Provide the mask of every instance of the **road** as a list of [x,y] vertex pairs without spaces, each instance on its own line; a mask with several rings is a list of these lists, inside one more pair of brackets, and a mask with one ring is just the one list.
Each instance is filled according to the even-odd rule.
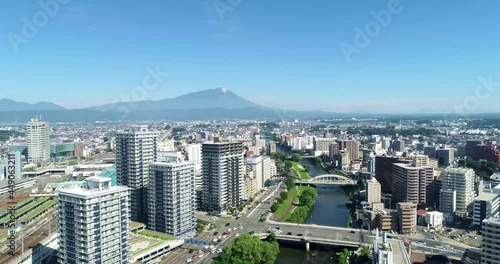
[[[217,228],[208,232],[203,232],[193,239],[204,241],[208,241],[210,245],[214,244],[213,239],[220,235],[227,232],[229,227],[238,229],[235,231],[231,230],[231,235],[220,242],[215,244],[216,249],[222,249],[230,243],[235,237],[236,233],[240,234],[247,233],[252,231],[256,233],[266,233],[268,224],[260,222],[261,215],[270,212],[270,208],[274,200],[278,198],[281,191],[286,191],[280,186],[275,186],[258,196],[252,204],[246,209],[248,213],[242,215],[238,220],[234,217],[224,218],[219,218],[213,221],[210,216],[199,216],[200,219],[216,224]],[[193,259],[193,263],[210,263],[218,254],[206,254],[201,258],[192,258],[196,251],[203,249],[203,246],[199,246],[191,244],[186,244],[180,249],[178,249],[168,255],[166,259],[161,262],[164,263],[186,263],[186,260]],[[239,228],[240,223],[243,229]]]

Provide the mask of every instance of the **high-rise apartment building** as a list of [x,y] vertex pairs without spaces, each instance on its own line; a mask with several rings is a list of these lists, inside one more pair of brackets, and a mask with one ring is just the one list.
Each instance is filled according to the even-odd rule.
[[350,160],[357,160],[359,159],[359,155],[360,143],[355,140],[339,140],[338,142],[340,150],[346,150],[349,154]]
[[406,202],[404,203],[398,203],[397,205],[397,209],[399,220],[399,232],[402,233],[409,233],[416,230],[417,218],[416,220],[417,210],[417,205],[414,203],[410,202]]
[[440,194],[439,211],[443,213],[448,213],[453,214],[456,210],[456,191],[451,189],[441,189]]
[[269,142],[268,149],[268,153],[269,155],[274,154],[277,152],[277,147],[275,142]]
[[314,149],[318,154],[329,153],[329,145],[334,143],[335,141],[334,139],[330,138],[314,138]]
[[149,181],[149,164],[156,161],[157,157],[157,144],[158,132],[148,130],[147,126],[137,126],[116,134],[116,155],[117,181],[118,185],[128,186],[131,190],[131,214],[132,220],[144,223],[147,223],[147,189]]
[[256,185],[257,191],[259,191],[263,188],[264,184],[263,175],[263,163],[262,156],[254,156],[245,159],[246,176],[252,178],[256,179]]
[[196,181],[195,179],[196,188],[202,188],[202,161],[201,148],[201,144],[190,144],[188,147],[187,152],[188,150],[188,156],[187,160],[195,163],[195,167]]
[[494,193],[484,193],[474,199],[473,216],[473,224],[476,226],[481,226],[481,223],[484,219],[492,217],[499,218],[499,213],[500,199],[498,195]]
[[129,188],[122,186],[111,186],[111,178],[93,176],[85,179],[84,189],[80,187],[58,190],[59,225],[59,263],[73,263],[77,264],[90,263],[129,263],[131,258],[129,251],[129,229],[130,211]]
[[418,167],[429,167],[430,165],[430,161],[428,156],[426,155],[417,155],[413,157],[413,166]]
[[482,237],[481,252],[482,250],[481,259],[481,264],[495,264],[500,263],[500,249],[499,245],[500,241],[500,218],[490,218],[483,221],[481,231],[482,229]]
[[393,151],[398,152],[403,152],[405,149],[405,142],[402,140],[395,140],[394,142],[393,140],[392,147]]
[[27,130],[26,135],[28,154],[28,162],[39,163],[46,162],[50,160],[50,128],[48,122],[43,122],[38,119],[31,119],[31,121],[27,123]]
[[436,158],[436,152],[437,148],[434,146],[425,146],[424,149],[424,155],[426,155],[430,158]]
[[216,143],[206,143],[202,145],[202,164],[203,186],[202,208],[208,212],[217,213],[221,213],[226,212],[241,205],[242,200],[245,192],[244,185],[244,151],[242,143],[232,142],[218,142]]
[[270,179],[271,179],[271,158],[268,156],[262,156],[262,186],[266,187],[265,186],[265,182]]
[[393,190],[394,200],[397,202],[412,202],[416,204],[423,204],[434,205],[434,191],[433,187],[434,175],[434,170],[430,167],[414,167],[407,164],[395,163],[393,166],[392,176],[393,184]]
[[451,165],[454,160],[454,149],[444,148],[445,149],[440,149],[436,150],[436,158],[438,161],[438,165],[441,166],[446,167]]
[[477,145],[483,144],[483,141],[478,139],[474,139],[472,140],[467,140],[465,147],[466,148],[465,152],[466,156],[473,157],[475,156],[475,149]]
[[168,234],[174,236],[180,236],[195,230],[196,226],[196,215],[195,211],[196,207],[195,178],[196,169],[195,168],[195,163],[178,160],[180,161],[167,163],[161,162],[151,163],[149,167],[150,171],[149,177],[148,200],[148,228],[154,231]]
[[473,201],[476,196],[475,187],[475,181],[476,177],[475,173],[472,169],[460,168],[446,168],[442,173],[441,179],[443,183],[443,189],[451,189],[456,191],[456,211],[460,213],[464,214],[471,211]]
[[336,160],[340,152],[339,144],[336,142],[335,142],[329,145],[329,159],[332,160]]
[[371,205],[374,203],[379,203],[381,200],[381,186],[379,182],[374,178],[367,180],[367,203]]
[[412,160],[407,160],[394,156],[375,156],[375,176],[378,181],[381,185],[382,191],[384,193],[388,193],[393,194],[393,186],[392,171],[394,163],[406,163],[410,164]]

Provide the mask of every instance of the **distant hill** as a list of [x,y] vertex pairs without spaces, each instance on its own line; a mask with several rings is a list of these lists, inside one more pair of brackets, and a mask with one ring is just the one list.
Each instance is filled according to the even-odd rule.
[[40,102],[33,104],[28,103],[24,102],[18,102],[8,99],[0,99],[0,111],[28,111],[33,110],[37,111],[48,110],[65,110],[65,108],[56,104],[48,102]]
[[[255,108],[265,108],[247,100],[239,96],[226,88],[217,88],[190,93],[173,98],[153,101],[123,102],[88,108],[92,110],[107,111],[123,111],[123,109],[146,111],[171,110],[181,110],[200,109],[215,108],[232,109]],[[133,103],[133,109],[129,107]]]

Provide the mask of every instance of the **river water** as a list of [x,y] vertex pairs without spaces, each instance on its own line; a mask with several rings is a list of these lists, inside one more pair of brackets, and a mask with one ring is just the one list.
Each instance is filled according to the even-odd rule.
[[[345,205],[349,199],[347,195],[338,186],[318,186],[318,196],[313,208],[305,222],[307,224],[313,224],[340,227],[345,227],[348,219],[348,211]],[[300,243],[288,243],[280,245],[280,252],[276,264],[292,264],[321,263],[333,263],[331,258],[338,252],[342,250],[341,248],[330,248],[312,245],[310,254],[306,252],[304,244]],[[314,159],[307,158],[302,161],[303,166],[310,166],[309,173],[312,177],[329,173],[321,167],[316,166]]]

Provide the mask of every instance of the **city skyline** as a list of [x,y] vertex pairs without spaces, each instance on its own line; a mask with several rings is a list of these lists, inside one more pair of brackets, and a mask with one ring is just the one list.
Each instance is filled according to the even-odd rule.
[[[226,87],[245,98],[261,105],[271,105],[284,109],[344,112],[377,112],[394,113],[443,112],[471,96],[476,96],[476,88],[484,83],[478,79],[488,80],[494,89],[482,89],[489,92],[488,96],[481,96],[480,105],[469,112],[500,112],[494,103],[500,96],[497,91],[500,67],[494,63],[500,56],[494,49],[500,42],[492,27],[499,19],[494,12],[498,3],[491,1],[471,4],[446,1],[431,4],[406,1],[383,1],[375,3],[331,3],[321,1],[313,6],[306,6],[302,3],[268,3],[241,1],[235,7],[228,7],[225,1],[217,10],[212,2],[185,1],[181,3],[152,1],[139,4],[124,1],[119,13],[114,13],[111,4],[90,1],[83,4],[70,1],[59,5],[57,11],[30,39],[23,34],[24,16],[29,22],[39,12],[46,12],[36,3],[25,3],[8,6],[0,30],[6,37],[1,45],[0,54],[5,62],[0,68],[0,97],[26,102],[50,101],[68,108],[79,108],[123,101],[123,95],[129,95],[148,73],[148,68],[158,67],[169,75],[155,88],[147,92],[143,99],[170,98],[191,92],[218,87]],[[355,45],[356,28],[364,29],[375,21],[381,21],[380,33],[372,34],[367,45]],[[462,19],[474,12],[481,12],[481,16],[474,20]],[[384,22],[380,17],[383,11],[391,11],[391,18]],[[15,42],[15,36],[23,37],[27,42]]]

